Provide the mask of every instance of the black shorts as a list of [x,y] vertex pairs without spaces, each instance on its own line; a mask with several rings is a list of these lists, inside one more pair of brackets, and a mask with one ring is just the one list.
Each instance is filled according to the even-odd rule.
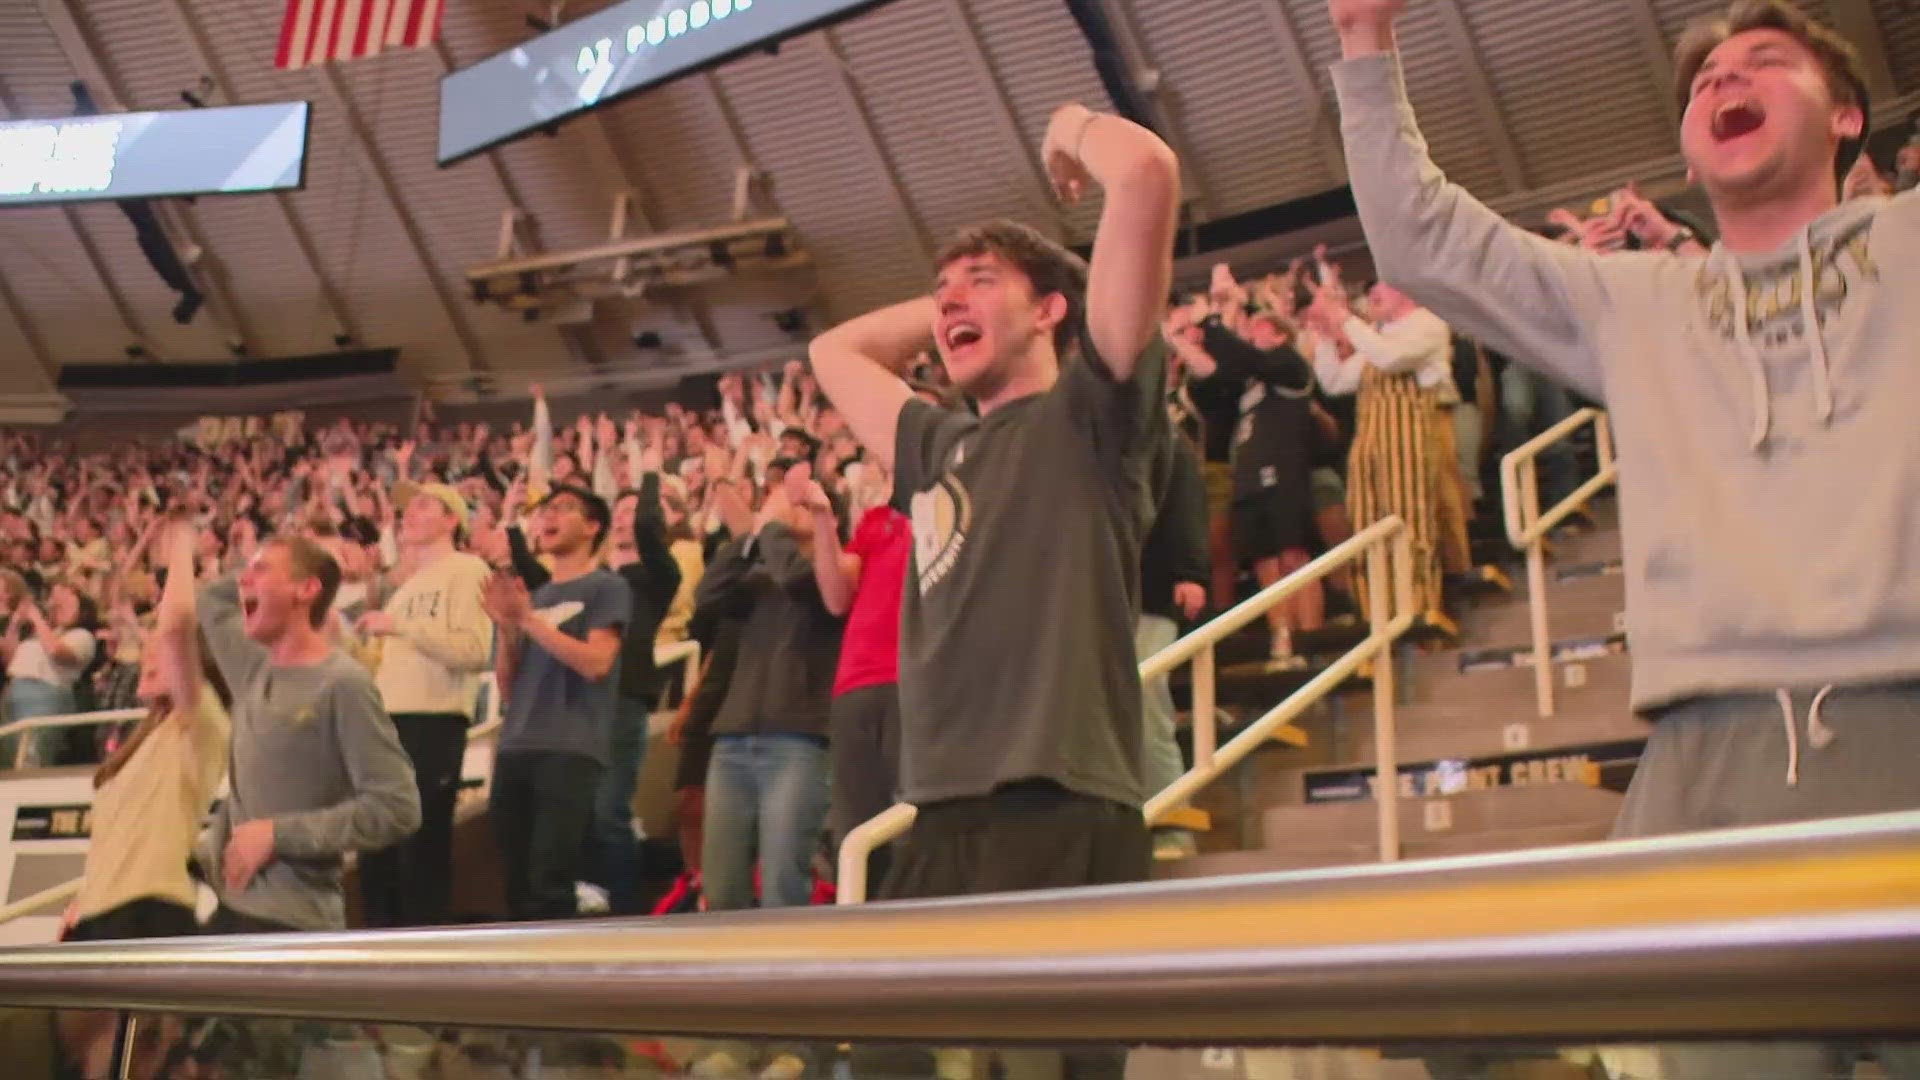
[[143,939],[195,935],[199,929],[194,910],[175,902],[154,897],[142,897],[78,921],[62,940],[78,942]]
[[1233,540],[1235,556],[1242,560],[1256,560],[1276,557],[1289,549],[1313,550],[1318,542],[1311,491],[1307,488],[1275,487],[1266,489],[1236,501],[1233,508]]
[[960,896],[1146,881],[1151,874],[1152,842],[1140,809],[1070,791],[1050,781],[1038,780],[1006,785],[988,796],[934,802],[921,807],[911,832],[903,840],[879,896],[888,900]]

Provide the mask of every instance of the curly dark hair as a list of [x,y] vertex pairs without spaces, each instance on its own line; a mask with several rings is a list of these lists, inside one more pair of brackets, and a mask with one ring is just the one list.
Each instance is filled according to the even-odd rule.
[[961,258],[992,254],[1012,265],[1028,278],[1037,299],[1057,292],[1066,299],[1069,311],[1052,333],[1056,353],[1062,360],[1078,338],[1083,319],[1088,270],[1085,260],[1027,225],[1003,219],[963,228],[941,248],[936,258],[936,266],[943,269]]
[[1859,106],[1863,115],[1862,136],[1843,141],[1838,148],[1835,173],[1836,181],[1843,180],[1862,151],[1866,134],[1869,103],[1863,66],[1854,45],[1835,30],[1812,19],[1784,0],[1734,0],[1722,17],[1695,21],[1683,34],[1676,47],[1675,66],[1676,91],[1682,112],[1690,105],[1694,80],[1709,55],[1729,38],[1752,30],[1771,29],[1786,33],[1810,51],[1821,66],[1836,103]]

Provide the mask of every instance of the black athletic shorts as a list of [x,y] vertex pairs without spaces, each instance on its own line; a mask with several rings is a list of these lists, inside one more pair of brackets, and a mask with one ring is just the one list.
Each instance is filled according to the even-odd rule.
[[1311,491],[1304,485],[1268,488],[1235,502],[1233,509],[1233,544],[1236,558],[1242,560],[1273,558],[1290,549],[1314,550],[1318,545]]
[[1008,784],[987,796],[930,803],[920,808],[912,830],[902,841],[880,896],[888,900],[960,896],[1146,881],[1151,874],[1152,842],[1140,809],[1076,793],[1045,779]]
[[77,922],[63,940],[78,942],[145,939],[195,935],[199,929],[194,910],[175,902],[154,897],[142,897]]

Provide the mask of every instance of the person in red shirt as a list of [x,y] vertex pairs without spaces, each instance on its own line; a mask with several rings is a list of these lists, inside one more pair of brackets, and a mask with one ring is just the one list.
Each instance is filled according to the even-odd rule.
[[[897,789],[899,740],[898,651],[902,595],[913,537],[909,518],[886,502],[892,484],[881,463],[871,458],[860,463],[863,473],[856,491],[871,493],[872,505],[859,516],[850,541],[842,547],[833,505],[804,463],[787,473],[788,497],[815,514],[813,567],[824,604],[831,613],[847,618],[829,713],[833,784],[829,818],[836,850],[853,828],[894,804]],[[884,848],[870,856],[868,881],[884,880],[887,860]]]

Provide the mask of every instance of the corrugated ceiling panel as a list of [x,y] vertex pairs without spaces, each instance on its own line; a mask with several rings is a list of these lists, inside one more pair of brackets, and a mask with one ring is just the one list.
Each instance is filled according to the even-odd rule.
[[1178,121],[1208,185],[1214,211],[1223,216],[1267,206],[1337,186],[1314,139],[1315,109],[1296,92],[1276,58],[1278,46],[1273,23],[1264,11],[1268,3],[1216,2],[1201,4],[1138,3],[1134,5],[1145,48],[1171,91]]
[[1462,8],[1534,187],[1576,180],[1616,167],[1622,162],[1650,159],[1672,152],[1673,138],[1643,55],[1630,33],[1592,34],[1589,29],[1602,18],[1624,27],[1628,14],[1618,3],[1613,12],[1544,0],[1523,7],[1514,0],[1463,0]]
[[119,288],[149,345],[161,355],[176,360],[226,359],[228,353],[222,335],[214,326],[210,311],[203,310],[189,326],[179,326],[170,315],[180,296],[169,288],[147,262],[139,247],[131,222],[115,204],[95,202],[75,205],[75,213],[82,227],[93,240],[106,263],[106,272]]
[[840,319],[907,294],[903,290],[928,279],[929,271],[859,130],[859,122],[844,105],[828,80],[834,76],[822,42],[813,35],[790,43],[776,56],[753,54],[722,68],[718,77],[743,127],[754,160],[771,174],[775,195],[813,257],[821,278],[832,284],[832,314]]
[[[1495,158],[1484,150],[1487,133],[1473,107],[1468,87],[1459,74],[1460,58],[1454,54],[1430,4],[1413,5],[1400,24],[1400,42],[1408,86],[1424,136],[1437,163],[1450,178],[1484,199],[1505,193],[1506,186]],[[1323,0],[1283,0],[1328,101],[1335,102],[1328,67],[1340,58],[1340,48]]]
[[499,367],[510,357],[518,364],[537,366],[540,357],[566,355],[552,327],[472,304],[468,299],[464,270],[496,258],[500,215],[509,203],[487,162],[477,157],[445,170],[435,164],[439,62],[430,50],[392,53],[351,65],[350,93],[375,150],[385,164],[401,203],[399,212],[409,215],[424,239],[428,259],[457,304],[465,305],[485,357]]
[[111,309],[111,301],[76,244],[60,208],[12,209],[0,215],[0,258],[4,258],[4,270],[27,319],[32,322],[57,362],[101,362],[122,359],[123,349],[132,342]]
[[[299,355],[331,348],[332,328],[303,261],[294,253],[292,237],[272,196],[202,197],[187,211],[209,253],[208,272],[224,285],[239,307],[255,357]],[[170,0],[95,0],[81,12],[89,32],[122,95],[132,108],[165,110],[182,108],[180,92],[194,87],[201,73],[192,62],[180,24],[166,8]]]
[[[1075,101],[1099,111],[1113,108],[1093,68],[1089,48],[1073,22],[1064,3],[1036,3],[1031,0],[970,0],[968,6],[981,30],[985,50],[1006,91],[1014,113],[1023,130],[1030,153],[1037,153],[1052,113],[1062,104]],[[1064,212],[1069,226],[1083,239],[1092,235],[1098,222],[1099,200],[1091,199]]]
[[730,218],[735,171],[742,163],[706,76],[690,76],[612,106],[604,113],[635,175],[664,220],[655,224],[672,229],[690,229],[722,223]]
[[50,388],[50,382],[22,329],[22,324],[15,319],[16,313],[24,321],[26,312],[9,312],[0,306],[0,394],[35,392]]
[[1471,62],[1454,51],[1433,4],[1414,5],[1399,23],[1399,40],[1410,95],[1436,163],[1453,179],[1484,199],[1507,193],[1509,189],[1492,154],[1486,148],[1492,135],[1474,106],[1471,85],[1462,73],[1461,64]]
[[[914,0],[890,6],[834,32],[865,105],[921,220],[936,245],[959,227],[998,217],[1016,218],[1057,235],[1054,207],[1034,199],[1026,157],[1037,156],[1037,148],[1014,142],[990,116],[992,87],[979,82],[954,38],[956,24],[943,0]],[[954,108],[960,99],[975,103],[971,107]]]
[[200,74],[189,59],[186,40],[165,7],[169,0],[88,0],[70,5],[91,42],[102,65],[125,96],[127,108],[134,111],[176,109],[184,105],[178,94],[193,87]]
[[[271,67],[280,17],[271,5],[237,4],[219,0],[187,0],[217,52],[238,97],[245,101],[304,99],[314,102],[306,189],[289,197],[295,215],[310,232],[324,273],[343,296],[365,346],[402,348],[405,368],[424,374],[463,370],[465,361],[451,326],[417,266],[398,221],[352,147],[350,129],[321,87],[318,71],[282,72]],[[335,71],[382,65],[392,56],[344,65]]]
[[1873,8],[1883,35],[1883,45],[1898,86],[1904,92],[1920,91],[1920,3],[1915,0],[1874,0]]
[[[62,210],[50,208],[14,209],[0,214],[0,261],[26,317],[37,328],[57,362],[118,359],[130,340],[111,311],[109,297],[78,248]],[[0,5],[0,82],[16,109],[14,118],[47,117],[71,114],[73,102],[65,87],[74,75],[33,5],[14,3]]]
[[[584,117],[563,126],[556,136],[528,135],[493,151],[538,224],[540,241],[549,249],[576,247],[604,239],[611,190],[618,185],[593,117]],[[536,35],[522,17],[533,8],[512,4],[448,5],[441,35],[455,69],[465,67]],[[427,116],[437,118],[439,78],[446,70],[432,52],[425,53]],[[492,167],[485,157],[471,158],[453,167],[449,172],[486,172]],[[437,120],[428,123],[425,151],[430,159],[434,154]],[[568,11],[569,17],[577,18],[582,12]]]

